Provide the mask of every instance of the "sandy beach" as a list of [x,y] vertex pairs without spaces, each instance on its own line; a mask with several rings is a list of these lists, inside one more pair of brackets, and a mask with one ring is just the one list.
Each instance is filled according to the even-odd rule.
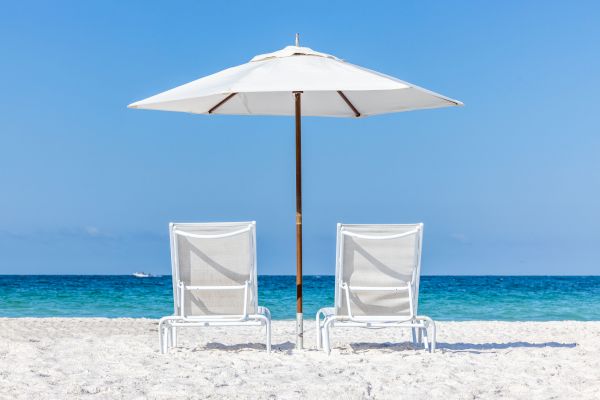
[[410,348],[408,331],[396,330],[333,329],[334,348],[330,357],[314,349],[314,325],[307,323],[306,342],[308,349],[298,352],[293,349],[294,323],[290,321],[275,321],[273,327],[274,352],[268,356],[264,350],[263,331],[256,328],[226,329],[222,328],[188,329],[180,333],[180,347],[165,355],[158,354],[157,321],[148,319],[82,319],[42,318],[7,319],[0,319],[0,397],[8,399],[65,399],[96,398],[100,399],[233,398],[285,399],[292,398],[347,398],[351,399],[422,398],[470,399],[479,398],[592,399],[597,398],[600,387],[600,322],[439,322],[438,349],[434,354]]

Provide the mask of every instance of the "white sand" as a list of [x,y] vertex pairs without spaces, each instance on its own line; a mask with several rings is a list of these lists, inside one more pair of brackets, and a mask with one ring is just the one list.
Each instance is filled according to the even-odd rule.
[[274,399],[303,398],[384,398],[436,399],[515,398],[547,399],[551,398],[600,399],[600,322],[516,322],[439,322],[438,351],[433,354],[409,348],[407,330],[334,329],[332,334],[334,349],[330,357],[314,349],[314,325],[308,322],[306,337],[307,351],[293,351],[294,323],[290,321],[275,321],[273,328],[274,351],[269,357],[263,349],[263,331],[258,328],[218,328],[188,329],[180,333],[180,347],[167,355],[158,354],[157,321],[141,319],[0,319],[0,399],[68,399],[91,398],[105,399],[168,398],[257,398]]

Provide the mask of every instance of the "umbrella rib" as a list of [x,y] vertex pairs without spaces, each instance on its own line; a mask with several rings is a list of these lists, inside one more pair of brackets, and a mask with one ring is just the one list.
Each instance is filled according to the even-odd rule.
[[337,92],[342,99],[343,99],[350,109],[354,112],[355,116],[355,117],[359,117],[362,115],[358,111],[345,95],[342,91],[337,91]]
[[238,93],[236,92],[230,94],[214,106],[207,112],[210,114],[211,114],[217,109]]

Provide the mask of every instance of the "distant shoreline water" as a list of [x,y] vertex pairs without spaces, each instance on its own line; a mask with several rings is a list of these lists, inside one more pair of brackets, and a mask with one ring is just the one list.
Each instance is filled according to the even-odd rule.
[[[423,276],[421,280],[419,312],[438,320],[501,320],[505,321],[600,320],[600,276]],[[107,317],[158,318],[173,312],[171,276],[144,278],[122,275],[0,275],[0,317]],[[274,319],[295,319],[295,276],[264,275],[259,277],[259,303],[270,308]],[[334,276],[304,276],[304,309],[305,319],[312,319],[318,308],[333,305]]]

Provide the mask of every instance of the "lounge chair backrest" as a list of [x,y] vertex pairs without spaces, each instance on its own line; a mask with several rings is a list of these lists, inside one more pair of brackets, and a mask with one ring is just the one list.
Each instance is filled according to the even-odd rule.
[[[337,241],[335,297],[336,315],[349,316],[348,301],[349,296],[350,310],[353,317],[377,316],[410,317],[416,315],[417,311],[423,224],[387,225],[354,225],[338,224]],[[410,285],[411,290],[388,290],[392,288],[401,288]],[[350,288],[347,296],[344,284]],[[412,301],[408,296],[412,292]]]
[[[237,222],[235,223],[171,223],[170,228],[175,315],[187,317],[202,316],[237,316],[244,315],[244,303],[246,302],[246,314],[255,314],[257,310],[256,233],[255,222]],[[183,307],[180,294],[183,293]],[[181,286],[186,288],[182,293]]]

